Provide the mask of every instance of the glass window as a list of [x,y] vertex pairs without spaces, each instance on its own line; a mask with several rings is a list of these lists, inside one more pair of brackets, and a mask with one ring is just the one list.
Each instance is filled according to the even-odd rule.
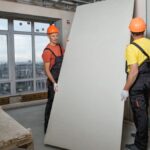
[[[15,19],[14,17],[13,23],[12,25],[10,24],[13,28],[13,32],[7,35],[9,28],[9,22],[10,23],[11,23],[11,19],[4,18],[0,17],[0,96],[3,95],[7,95],[25,92],[33,92],[34,90],[39,91],[41,91],[46,90],[47,86],[46,79],[42,57],[42,54],[44,49],[47,45],[49,43],[49,39],[46,34],[47,33],[47,29],[49,26],[51,22],[45,23],[41,21],[37,22],[32,21],[28,19],[27,20],[21,19]],[[15,75],[16,76],[11,79],[16,78],[13,80],[9,81],[10,79],[11,68],[9,68],[9,64],[10,65],[15,69]],[[13,47],[14,55],[15,59],[11,54],[11,48],[9,51],[9,46],[13,41],[14,43],[14,49]],[[11,84],[16,85],[15,90],[15,91],[11,89]],[[33,57],[33,47],[33,43],[35,48],[35,53]],[[14,37],[9,40],[8,41],[8,36],[12,37]],[[9,62],[9,58],[14,61],[15,62]],[[34,60],[35,57],[35,62],[33,62]],[[35,43],[32,42],[34,41]]]
[[47,28],[48,28],[50,24],[49,23],[45,23],[35,22],[34,25],[34,32],[45,33],[47,32]]
[[32,56],[32,42],[31,35],[21,35],[15,34],[14,37],[15,53],[15,61],[16,67],[15,65],[16,73],[16,79],[32,78],[33,77],[33,73]]
[[7,36],[5,35],[0,35],[0,79],[4,79],[9,78],[8,69],[8,63],[7,60],[8,62],[7,57]]
[[36,64],[36,77],[45,77],[45,72],[44,71],[42,57],[41,58],[42,54],[42,53],[44,49],[47,45],[49,42],[49,40],[47,36],[35,36],[35,50]]
[[0,18],[0,30],[8,30],[8,21],[9,20],[5,19]]
[[36,83],[36,91],[42,91],[46,89],[46,80],[37,80]]
[[32,22],[28,21],[14,20],[14,31],[20,31],[27,32],[31,32],[31,23]]
[[0,96],[5,95],[6,95],[10,94],[10,83],[0,83]]
[[17,93],[20,92],[26,92],[33,91],[33,81],[24,81],[22,82],[17,82],[16,85],[16,89]]

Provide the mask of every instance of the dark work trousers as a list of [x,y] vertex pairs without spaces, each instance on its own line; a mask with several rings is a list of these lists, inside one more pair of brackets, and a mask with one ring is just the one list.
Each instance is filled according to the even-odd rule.
[[148,99],[149,101],[150,83],[150,68],[146,65],[144,64],[139,72],[139,74],[134,84],[131,88],[129,92],[129,94],[131,106],[133,113],[134,122],[136,127],[135,145],[140,149],[138,150],[147,150],[148,140],[148,108],[149,104]]
[[44,133],[46,133],[47,128],[50,116],[52,106],[55,92],[54,93],[54,89],[53,84],[48,84],[48,99],[45,110],[45,116],[44,129]]

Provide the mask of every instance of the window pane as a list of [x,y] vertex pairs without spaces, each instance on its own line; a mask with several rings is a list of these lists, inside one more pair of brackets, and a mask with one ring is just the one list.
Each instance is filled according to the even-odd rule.
[[16,73],[16,79],[32,78],[33,77],[33,73],[32,56],[32,43],[31,36],[29,35],[19,35],[15,34],[14,37],[15,53],[15,61],[16,67],[15,65]]
[[18,31],[31,32],[31,23],[32,22],[28,21],[14,20],[14,31]]
[[36,83],[36,91],[41,91],[46,90],[46,80],[37,80]]
[[34,32],[45,33],[47,32],[47,28],[48,28],[50,24],[48,23],[43,23],[35,22],[34,25]]
[[33,91],[33,81],[26,81],[24,82],[17,82],[16,85],[16,89],[17,93],[20,92],[24,92]]
[[42,57],[41,56],[44,49],[49,42],[49,40],[47,36],[35,36],[35,49],[36,63],[36,77],[45,77],[45,72],[44,71]]
[[8,21],[9,20],[5,19],[0,18],[0,30],[8,30]]
[[6,95],[10,94],[10,83],[0,83],[0,96]]
[[7,57],[7,36],[5,35],[0,35],[0,79],[4,79],[9,78],[8,71],[8,63],[7,60],[8,62]]

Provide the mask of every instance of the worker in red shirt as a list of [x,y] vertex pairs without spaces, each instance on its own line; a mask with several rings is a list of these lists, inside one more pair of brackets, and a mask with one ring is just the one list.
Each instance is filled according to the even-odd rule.
[[44,129],[45,134],[46,132],[50,115],[51,110],[54,97],[55,92],[59,91],[58,90],[58,84],[57,84],[60,71],[62,62],[63,60],[64,49],[58,43],[59,31],[57,27],[53,24],[47,28],[47,34],[49,38],[50,42],[46,47],[43,52],[42,57],[43,59],[45,72],[47,76],[48,94],[48,99],[45,110],[45,116]]

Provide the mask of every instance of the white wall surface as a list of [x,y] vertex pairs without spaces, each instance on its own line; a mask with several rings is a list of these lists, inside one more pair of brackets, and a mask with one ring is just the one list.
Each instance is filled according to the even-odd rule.
[[42,7],[38,6],[23,4],[13,2],[9,2],[1,0],[0,3],[0,11],[14,13],[29,15],[45,17],[54,18],[62,19],[62,35],[64,47],[66,45],[66,41],[67,41],[71,26],[71,24],[68,24],[67,25],[67,20],[71,20],[69,21],[72,23],[73,18],[74,14],[74,12],[72,12],[60,10],[49,8]]
[[121,100],[120,93],[125,82],[126,75],[124,70],[125,64],[124,57],[124,53],[126,46],[130,41],[130,34],[128,28],[128,26],[133,14],[133,0],[107,0],[109,1],[104,1],[82,6],[77,9],[71,31],[60,76],[59,85],[59,91],[55,96],[53,106],[45,141],[46,144],[52,145],[65,148],[72,150],[119,150],[120,148],[122,132],[122,127],[124,104]]

